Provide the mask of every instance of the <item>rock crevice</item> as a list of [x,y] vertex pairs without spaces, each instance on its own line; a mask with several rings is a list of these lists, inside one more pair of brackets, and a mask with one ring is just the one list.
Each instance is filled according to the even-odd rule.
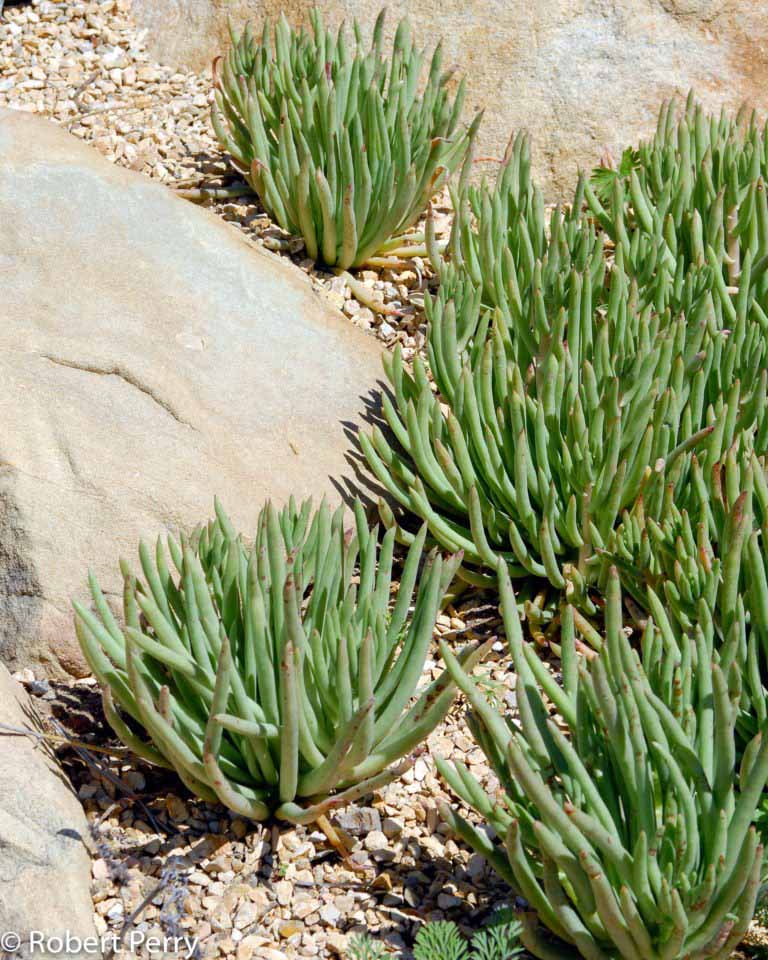
[[118,378],[138,390],[167,412],[177,422],[194,430],[198,429],[182,416],[172,404],[133,374],[118,365],[113,365],[104,367],[65,359],[48,354],[41,354],[43,358],[57,365],[101,376],[113,376]]

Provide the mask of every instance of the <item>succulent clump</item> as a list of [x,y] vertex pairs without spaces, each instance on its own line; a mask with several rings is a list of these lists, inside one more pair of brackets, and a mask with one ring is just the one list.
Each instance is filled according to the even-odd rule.
[[439,44],[432,55],[425,85],[419,87],[426,53],[415,48],[407,19],[398,25],[390,58],[384,56],[384,11],[377,18],[370,47],[366,50],[358,23],[351,41],[342,25],[336,37],[325,29],[318,10],[311,11],[312,31],[292,29],[283,15],[273,27],[267,19],[260,40],[255,39],[248,24],[240,36],[232,32],[231,50],[216,63],[213,126],[221,143],[259,197],[265,208],[284,230],[303,237],[309,257],[342,269],[362,264],[390,240],[412,226],[466,156],[480,121],[479,114],[467,130],[459,124],[466,89],[462,80],[453,99],[448,92],[449,72],[442,72],[442,51]]
[[[106,717],[120,738],[142,758],[173,768],[192,792],[258,821],[273,815],[295,822],[307,822],[394,779],[409,763],[408,756],[449,711],[456,689],[446,672],[415,697],[442,599],[459,559],[431,555],[419,571],[426,529],[416,539],[405,560],[395,601],[391,602],[394,534],[387,534],[379,546],[377,529],[369,529],[361,504],[356,503],[354,528],[346,529],[343,506],[333,514],[325,503],[314,513],[310,501],[278,511],[270,504],[261,511],[254,544],[246,545],[217,503],[216,519],[192,536],[139,549],[143,580],[124,563],[124,625],[118,623],[92,575],[93,611],[75,602],[77,631],[84,653],[102,686]],[[474,646],[462,656],[468,669],[483,653]]]
[[624,180],[616,173],[610,205],[604,206],[581,175],[571,205],[546,212],[540,192],[531,181],[529,147],[524,136],[513,139],[494,184],[467,185],[453,194],[456,213],[447,259],[433,255],[442,285],[427,303],[427,357],[407,368],[399,352],[384,361],[392,391],[383,408],[391,433],[375,430],[360,440],[370,469],[403,511],[399,518],[383,505],[384,523],[408,523],[409,514],[428,524],[431,536],[446,550],[464,550],[464,578],[492,585],[500,558],[514,579],[546,581],[592,614],[596,608],[589,594],[601,569],[600,557],[625,510],[664,488],[652,479],[659,474],[679,497],[690,482],[690,450],[695,450],[703,469],[711,469],[744,429],[752,431],[757,454],[765,454],[768,440],[768,288],[765,265],[768,254],[768,215],[765,211],[766,136],[756,125],[708,121],[691,105],[679,122],[665,106],[657,139],[639,152],[643,163]]
[[[678,649],[666,646],[652,619],[647,621],[642,647],[652,646],[673,682],[674,700],[668,701],[644,669],[624,630],[618,571],[612,570],[607,582],[605,639],[598,653],[587,660],[576,653],[573,607],[562,609],[562,687],[523,637],[509,575],[500,563],[500,584],[505,627],[516,671],[519,726],[499,714],[443,644],[443,654],[450,671],[471,704],[470,727],[501,782],[502,794],[491,798],[464,764],[438,760],[439,770],[456,793],[491,824],[500,842],[495,843],[446,804],[441,811],[457,832],[490,862],[528,902],[542,925],[587,960],[669,958],[727,960],[747,930],[755,908],[763,867],[763,846],[754,823],[768,775],[768,724],[746,744],[740,764],[736,759],[741,675],[737,664],[715,662],[705,642],[681,657]],[[531,914],[524,918],[523,944],[537,958],[574,955],[551,945]]]

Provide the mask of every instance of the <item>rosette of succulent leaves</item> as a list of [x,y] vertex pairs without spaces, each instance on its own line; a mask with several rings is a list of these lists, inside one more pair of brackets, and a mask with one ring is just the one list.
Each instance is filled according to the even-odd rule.
[[336,36],[326,29],[316,8],[311,13],[312,31],[292,29],[283,15],[273,27],[267,18],[260,39],[254,38],[249,24],[239,36],[233,31],[230,51],[214,64],[215,102],[211,117],[217,136],[272,218],[287,232],[303,236],[308,256],[342,270],[403,244],[401,235],[413,225],[467,155],[482,117],[478,114],[467,129],[460,121],[466,86],[461,80],[452,99],[448,89],[452,71],[442,71],[442,45],[433,52],[425,84],[420,81],[426,53],[415,47],[406,18],[397,26],[390,58],[384,56],[384,10],[377,18],[370,47],[366,49],[359,25],[355,22],[351,41],[342,24]]
[[428,346],[426,363],[417,358],[409,370],[399,351],[383,360],[392,391],[383,407],[388,431],[377,429],[360,440],[371,471],[402,510],[396,515],[383,500],[380,515],[408,541],[409,515],[429,524],[430,535],[445,549],[465,551],[460,575],[471,582],[492,583],[498,561],[535,596],[541,592],[530,579],[563,592],[586,613],[596,611],[590,592],[601,567],[600,556],[620,518],[660,472],[676,498],[690,481],[690,450],[695,449],[703,469],[717,462],[743,429],[753,429],[755,451],[765,453],[768,430],[766,395],[768,358],[768,209],[763,181],[768,170],[768,139],[754,118],[707,117],[691,100],[679,119],[670,105],[663,108],[656,138],[642,148],[628,177],[614,176],[610,201],[601,202],[585,176],[580,177],[571,205],[547,211],[540,191],[531,180],[528,139],[520,135],[511,142],[495,184],[465,185],[454,194],[456,213],[447,260],[432,246],[442,285],[427,303]]
[[[388,532],[379,544],[377,530],[369,527],[361,504],[356,501],[352,528],[347,527],[344,506],[333,513],[325,503],[315,512],[309,500],[298,506],[292,501],[281,512],[269,503],[260,513],[254,543],[246,544],[217,502],[215,520],[192,536],[140,547],[141,578],[124,562],[123,624],[119,624],[92,574],[90,580],[93,610],[75,602],[77,632],[85,656],[102,686],[105,714],[117,735],[141,758],[173,769],[194,794],[257,821],[273,815],[295,823],[306,823],[391,781],[412,762],[413,752],[450,709],[456,689],[447,672],[417,692],[442,599],[461,558],[432,554],[422,563],[425,528],[408,551],[392,603],[394,534]],[[459,655],[469,670],[488,648],[474,645]]]
[[768,774],[768,725],[738,748],[742,674],[737,660],[717,659],[703,632],[686,655],[668,645],[651,617],[644,625],[641,649],[654,668],[648,673],[626,635],[618,572],[612,568],[606,582],[606,631],[601,647],[589,656],[577,654],[574,608],[566,604],[561,611],[562,685],[523,636],[509,576],[503,563],[499,565],[503,617],[517,677],[517,718],[502,715],[442,644],[449,670],[470,702],[469,726],[499,779],[501,789],[490,796],[465,765],[440,758],[438,768],[457,795],[493,827],[493,834],[478,828],[445,804],[442,815],[475,850],[481,852],[531,907],[523,917],[522,943],[534,956],[547,960],[580,956],[588,960],[727,960],[752,920],[764,868],[763,848],[755,822]]

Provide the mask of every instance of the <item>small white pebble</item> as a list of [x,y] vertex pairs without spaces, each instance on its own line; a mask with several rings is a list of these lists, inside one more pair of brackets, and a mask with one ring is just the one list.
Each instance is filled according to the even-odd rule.
[[369,833],[366,838],[364,843],[365,849],[371,852],[385,849],[388,845],[387,838],[383,832],[378,830],[374,830]]
[[324,922],[331,925],[335,925],[341,916],[340,910],[332,904],[326,904],[320,910],[320,915]]
[[424,760],[420,758],[416,760],[414,767],[414,779],[419,782],[423,781],[427,774],[428,768]]

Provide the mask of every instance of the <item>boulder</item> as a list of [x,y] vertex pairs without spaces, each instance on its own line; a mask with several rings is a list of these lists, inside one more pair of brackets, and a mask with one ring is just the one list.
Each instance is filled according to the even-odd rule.
[[[408,13],[419,44],[431,44],[441,35],[447,60],[458,65],[468,78],[469,92],[465,111],[486,108],[477,153],[500,157],[511,132],[525,127],[533,137],[535,170],[551,199],[571,196],[577,167],[595,165],[606,148],[618,156],[624,147],[653,132],[661,100],[694,87],[704,102],[716,109],[722,104],[736,108],[744,99],[762,107],[768,71],[768,27],[763,0],[469,0],[423,0],[418,4],[394,0],[388,4],[390,38],[398,18]],[[306,22],[310,9],[317,4],[331,25],[356,17],[370,30],[382,0],[140,0],[132,0],[137,25],[146,29],[150,52],[160,60],[202,69],[228,45],[227,17],[238,24],[252,18],[259,27],[263,17],[284,11],[292,23]]]
[[381,375],[380,346],[335,311],[298,268],[255,246],[225,222],[138,174],[112,166],[92,149],[49,122],[20,112],[0,111],[0,566],[0,659],[14,669],[26,666],[48,676],[86,671],[72,628],[70,597],[87,597],[86,576],[90,566],[110,596],[120,596],[119,555],[135,560],[138,540],[208,520],[217,494],[237,526],[248,534],[264,501],[338,493],[351,474],[346,458],[349,430],[354,430]]
[[[90,882],[89,832],[84,813],[66,777],[48,747],[38,740],[0,730],[0,934],[0,951],[7,957],[50,957],[67,954],[97,955]],[[4,666],[0,663],[0,724],[16,729],[36,731],[40,725],[32,703],[20,685],[13,680]],[[68,935],[71,949],[59,949],[57,941],[48,939]],[[10,934],[19,936],[18,948],[6,937]],[[78,941],[93,938],[83,949],[78,949]]]

